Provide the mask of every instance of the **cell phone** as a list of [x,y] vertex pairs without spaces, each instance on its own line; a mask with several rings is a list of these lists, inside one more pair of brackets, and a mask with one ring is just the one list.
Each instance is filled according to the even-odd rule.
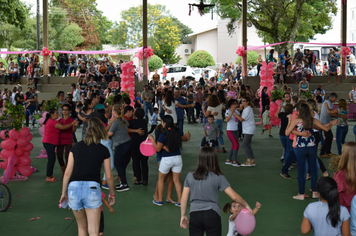
[[66,199],[65,198],[61,204],[59,204],[60,209],[61,208],[67,208],[68,204]]

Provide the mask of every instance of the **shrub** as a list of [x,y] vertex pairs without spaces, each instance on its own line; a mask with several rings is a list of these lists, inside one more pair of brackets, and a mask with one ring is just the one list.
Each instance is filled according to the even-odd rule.
[[162,67],[163,66],[163,62],[161,58],[155,55],[153,55],[148,61],[149,70],[151,71],[155,71],[153,70],[158,69]]
[[208,66],[214,66],[215,64],[215,62],[213,58],[207,51],[203,50],[199,50],[197,51],[196,51],[189,56],[187,60],[187,65],[191,66],[192,67],[204,68]]

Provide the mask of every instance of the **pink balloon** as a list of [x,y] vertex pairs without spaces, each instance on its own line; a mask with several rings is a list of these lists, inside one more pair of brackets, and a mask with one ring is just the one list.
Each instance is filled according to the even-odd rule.
[[31,141],[33,137],[33,135],[31,133],[26,137],[28,141]]
[[21,174],[22,175],[27,177],[31,175],[32,175],[33,172],[32,171],[31,167],[27,166],[20,166],[19,165],[18,170]]
[[25,137],[30,134],[30,132],[29,128],[25,127],[24,126],[20,132],[20,136],[22,137]]
[[238,233],[244,235],[248,235],[252,233],[255,227],[256,223],[254,215],[250,215],[248,210],[245,207],[237,216],[235,219],[235,226]]
[[1,147],[4,149],[8,149],[9,150],[14,149],[17,143],[15,143],[17,142],[11,139],[8,139],[6,140],[1,143]]
[[23,156],[29,157],[30,156],[30,152],[28,151],[24,151]]
[[27,146],[29,142],[27,138],[25,137],[21,137],[17,140],[17,144],[22,147],[23,147]]
[[19,157],[19,163],[24,166],[29,166],[31,163],[31,158],[23,156],[21,157]]
[[23,150],[29,152],[33,149],[34,146],[33,145],[30,141],[27,146],[23,147]]
[[0,137],[4,140],[6,139],[5,134],[5,133],[9,131],[6,130],[2,130],[0,133]]
[[0,162],[0,168],[2,169],[6,169],[8,164],[8,159],[4,159],[5,161],[4,162]]
[[7,159],[8,158],[13,154],[15,150],[13,150],[3,149],[0,154],[3,159]]
[[14,140],[16,141],[18,139],[20,135],[21,134],[14,129],[12,129],[9,133],[9,137]]
[[10,178],[14,176],[17,172],[18,171],[18,167],[16,166],[14,166],[11,171],[9,177]]
[[15,149],[15,154],[20,157],[21,156],[24,154],[24,150],[22,148],[18,147]]
[[43,123],[45,120],[46,119],[45,116],[43,116],[39,119],[39,123],[42,124],[43,124]]
[[39,132],[42,137],[44,136],[44,132],[45,126],[43,125],[39,128]]

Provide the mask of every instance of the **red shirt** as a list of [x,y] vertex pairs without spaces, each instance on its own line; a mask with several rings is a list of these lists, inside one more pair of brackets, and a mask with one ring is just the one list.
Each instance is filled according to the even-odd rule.
[[43,138],[42,142],[44,143],[48,143],[54,145],[59,145],[59,136],[60,130],[56,128],[55,129],[55,125],[59,122],[49,118],[51,119],[48,119],[45,125],[44,137]]
[[[71,126],[71,127],[65,130],[60,130],[59,139],[59,144],[62,145],[71,145],[73,140],[73,126]],[[69,117],[69,118],[65,120],[66,119],[62,119],[58,122],[61,123],[62,125],[66,125],[71,123],[75,120],[73,118]]]
[[113,82],[110,82],[109,85],[110,88],[115,89],[119,87],[119,82],[117,81]]
[[163,69],[163,76],[166,77],[167,77],[167,72],[168,70],[165,66]]
[[[127,123],[129,121],[133,118],[130,118],[124,115],[124,116],[126,120]],[[133,134],[129,133],[130,139],[131,137],[131,135]]]
[[339,196],[340,205],[345,206],[348,210],[350,213],[351,203],[351,202],[353,198],[356,194],[356,190],[354,190],[351,194],[348,190],[346,176],[346,169],[344,170],[335,172],[333,177],[336,182],[338,186],[338,190]]

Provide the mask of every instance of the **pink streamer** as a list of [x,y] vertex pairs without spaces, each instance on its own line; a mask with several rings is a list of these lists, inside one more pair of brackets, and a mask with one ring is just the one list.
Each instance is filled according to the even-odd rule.
[[[340,43],[315,43],[303,42],[299,42],[285,41],[287,42],[282,42],[271,44],[259,46],[248,46],[247,52],[248,51],[254,50],[261,49],[278,45],[286,43],[297,44],[302,44],[315,45],[319,45],[336,46],[345,46],[344,44]],[[356,46],[356,43],[347,43],[346,46]]]
[[[76,54],[111,54],[129,52],[136,52],[142,49],[143,48],[135,48],[135,49],[117,50],[96,51],[62,51],[54,50],[50,52],[53,52],[59,53]],[[42,51],[0,51],[0,54],[16,54],[33,53],[39,53]]]
[[0,51],[0,54],[18,54],[33,53],[39,53],[42,51]]

